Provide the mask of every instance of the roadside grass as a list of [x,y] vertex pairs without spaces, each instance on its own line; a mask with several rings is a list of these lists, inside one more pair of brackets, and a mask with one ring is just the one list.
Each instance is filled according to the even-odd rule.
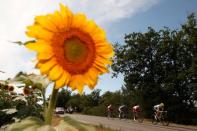
[[101,124],[98,125],[93,127],[97,128],[96,129],[96,131],[121,131],[119,130],[114,130],[108,127],[106,127]]
[[79,122],[79,121],[73,119],[68,116],[66,116],[65,118],[64,116],[64,121],[74,127],[80,131],[87,131],[87,129],[92,127],[96,130],[94,131],[117,131],[119,130],[114,130],[110,128],[108,128],[104,126],[101,124],[95,126],[95,125],[88,124]]
[[[64,116],[64,121],[74,127],[80,131],[86,131],[86,127],[84,127],[84,125],[86,126],[86,124],[84,124],[80,123],[80,122],[73,119],[67,116],[65,118]],[[88,125],[87,124],[87,126],[88,126]]]

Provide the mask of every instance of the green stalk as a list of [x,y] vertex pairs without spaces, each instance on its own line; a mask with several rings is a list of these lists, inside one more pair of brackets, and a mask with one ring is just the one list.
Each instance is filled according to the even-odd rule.
[[47,111],[45,115],[45,123],[51,125],[53,115],[54,109],[56,105],[56,102],[58,93],[58,89],[53,88],[53,89],[50,99],[49,105]]
[[46,96],[45,95],[46,91],[45,93],[46,89],[45,91],[46,87],[44,87],[41,92],[42,92],[43,100],[43,107],[44,115],[43,113],[44,117],[45,119],[46,117],[47,107],[46,100]]

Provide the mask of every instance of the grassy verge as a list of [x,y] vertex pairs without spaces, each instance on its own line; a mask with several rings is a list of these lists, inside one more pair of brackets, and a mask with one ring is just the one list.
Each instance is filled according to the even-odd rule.
[[74,127],[80,131],[87,131],[87,129],[94,128],[95,130],[96,131],[117,131],[109,128],[104,127],[102,124],[101,124],[97,126],[92,125],[84,123],[82,123],[71,118],[67,116],[64,118],[64,121]]
[[120,131],[118,130],[112,130],[114,129],[104,127],[101,123],[100,125],[96,126],[94,126],[96,129],[96,131]]

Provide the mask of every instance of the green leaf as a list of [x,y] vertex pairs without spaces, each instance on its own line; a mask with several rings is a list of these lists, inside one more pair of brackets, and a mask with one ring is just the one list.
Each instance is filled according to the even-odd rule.
[[35,43],[37,41],[33,40],[29,40],[31,41],[21,42],[23,41],[16,41],[11,43],[15,43],[19,45],[25,45],[29,43]]

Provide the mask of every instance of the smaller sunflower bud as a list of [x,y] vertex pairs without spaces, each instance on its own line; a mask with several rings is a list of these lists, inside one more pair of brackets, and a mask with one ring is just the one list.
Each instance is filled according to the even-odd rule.
[[14,89],[14,87],[12,86],[8,86],[8,89],[11,93]]
[[29,95],[30,93],[30,92],[29,88],[25,87],[23,90],[23,94],[25,95]]

